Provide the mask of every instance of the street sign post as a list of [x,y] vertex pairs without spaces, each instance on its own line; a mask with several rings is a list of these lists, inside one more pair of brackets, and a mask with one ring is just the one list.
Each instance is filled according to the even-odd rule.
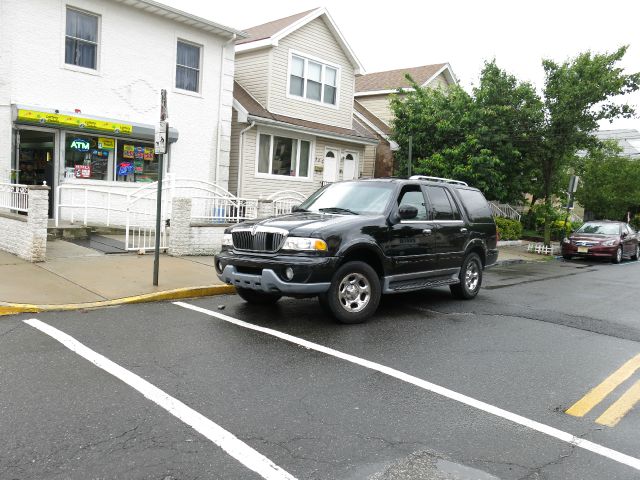
[[162,208],[162,193],[164,156],[167,152],[168,138],[168,132],[169,126],[166,120],[168,116],[166,90],[162,88],[161,92],[160,121],[157,125],[155,132],[155,153],[159,156],[158,169],[157,200],[155,234],[154,263],[153,280],[153,285],[158,287],[159,267],[159,255],[161,232]]

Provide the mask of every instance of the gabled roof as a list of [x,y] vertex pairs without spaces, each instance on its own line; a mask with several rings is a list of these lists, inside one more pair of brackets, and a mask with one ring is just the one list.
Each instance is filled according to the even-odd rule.
[[247,35],[243,32],[188,13],[163,4],[153,0],[112,0],[120,3],[153,14],[163,17],[176,22],[182,23],[195,28],[230,39],[243,38]]
[[327,10],[323,7],[303,12],[246,29],[250,37],[236,42],[236,53],[274,46],[277,46],[280,40],[292,33],[298,30],[317,18],[322,18],[349,60],[353,67],[356,74],[362,73],[364,69],[356,56]]
[[600,140],[615,140],[622,149],[621,155],[636,159],[640,159],[640,132],[635,129],[616,129],[614,130],[600,130],[595,132],[595,136]]
[[386,138],[387,136],[391,134],[391,129],[388,125],[375,115],[367,109],[356,100],[354,100],[354,109],[357,114],[361,116],[364,123],[370,126],[377,133]]
[[411,89],[411,85],[405,77],[408,73],[420,86],[426,86],[440,74],[444,74],[449,82],[456,84],[457,80],[448,63],[434,64],[372,73],[356,77],[356,81],[355,96],[378,94],[394,93],[399,89]]
[[354,141],[359,143],[372,144],[377,143],[377,138],[370,132],[354,122],[352,129],[344,128],[271,113],[266,109],[238,83],[234,81],[234,107],[239,113],[239,121],[244,121],[240,119],[241,113],[246,117],[246,121],[255,121],[258,123],[269,124],[286,128],[291,128],[306,132],[311,134],[333,138],[339,138],[348,141]]

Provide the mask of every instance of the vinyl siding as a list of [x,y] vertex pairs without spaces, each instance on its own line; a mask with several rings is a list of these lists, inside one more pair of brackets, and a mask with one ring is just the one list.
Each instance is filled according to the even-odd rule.
[[390,108],[389,101],[389,94],[381,94],[383,95],[378,95],[357,97],[358,102],[362,104],[364,107],[388,125],[390,125],[393,118]]
[[[256,146],[258,130],[253,129],[245,133],[244,144],[244,172],[242,192],[242,198],[265,198],[274,193],[284,190],[291,190],[299,192],[307,196],[320,188],[323,175],[323,171],[317,172],[314,167],[323,163],[325,148],[330,147],[340,150],[341,158],[345,149],[359,154],[359,169],[361,167],[364,156],[364,149],[361,145],[335,141],[318,137],[313,138],[313,150],[312,163],[310,167],[314,173],[312,181],[293,180],[286,177],[270,178],[256,177],[256,171],[257,151]],[[286,137],[295,137],[295,134],[291,134],[286,131],[280,131],[276,134]],[[264,133],[272,134],[276,131],[272,130]]]
[[428,87],[433,88],[444,87],[448,87],[449,83],[443,73],[442,73],[435,78],[429,83]]
[[376,150],[377,146],[373,145],[367,145],[364,150],[364,152],[361,163],[361,176],[367,178],[374,177],[376,156]]
[[[280,41],[279,45],[272,50],[269,90],[267,109],[271,112],[311,121],[347,128],[351,128],[355,80],[353,67],[322,18],[317,18]],[[287,97],[287,85],[289,66],[289,55],[291,49],[303,55],[306,54],[340,67],[340,77],[338,91],[338,108],[311,103],[302,99],[292,98]]]
[[269,69],[270,49],[263,49],[253,52],[244,52],[236,53],[235,62],[235,80],[249,93],[264,106],[267,104]]

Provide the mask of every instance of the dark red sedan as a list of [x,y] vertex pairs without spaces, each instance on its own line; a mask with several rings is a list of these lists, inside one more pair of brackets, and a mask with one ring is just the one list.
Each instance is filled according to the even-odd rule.
[[610,259],[615,263],[620,263],[624,257],[637,261],[640,257],[640,249],[637,232],[628,224],[623,222],[602,220],[586,222],[561,243],[561,252],[564,259],[570,259],[574,257],[592,257]]

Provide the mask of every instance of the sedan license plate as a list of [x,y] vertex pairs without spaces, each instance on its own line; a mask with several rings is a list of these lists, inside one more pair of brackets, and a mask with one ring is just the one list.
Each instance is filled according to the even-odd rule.
[[578,250],[577,248],[578,253],[588,253],[588,247],[578,247]]

